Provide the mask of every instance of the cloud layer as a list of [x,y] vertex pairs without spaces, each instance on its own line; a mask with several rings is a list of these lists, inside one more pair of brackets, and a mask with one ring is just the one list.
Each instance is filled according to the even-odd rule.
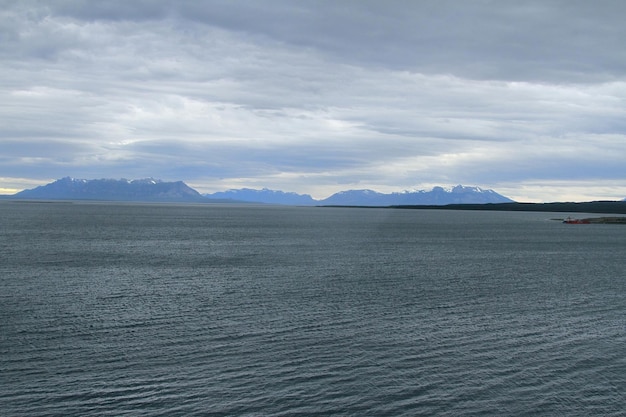
[[318,198],[346,188],[372,188],[383,192],[455,184],[486,186],[517,200],[538,201],[626,198],[626,51],[625,3],[618,0],[589,3],[585,1],[341,1],[154,1],[4,1],[0,13],[0,189],[15,190],[69,175],[81,178],[159,177],[165,180],[184,180],[201,191],[218,191],[233,187],[265,187],[310,193]]

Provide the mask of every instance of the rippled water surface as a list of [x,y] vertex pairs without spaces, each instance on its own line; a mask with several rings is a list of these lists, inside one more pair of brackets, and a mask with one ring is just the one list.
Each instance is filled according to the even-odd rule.
[[523,213],[237,206],[0,202],[0,410],[6,416],[339,415],[404,416],[427,415],[623,415],[626,405],[626,227],[619,225],[566,225],[550,219],[554,213]]

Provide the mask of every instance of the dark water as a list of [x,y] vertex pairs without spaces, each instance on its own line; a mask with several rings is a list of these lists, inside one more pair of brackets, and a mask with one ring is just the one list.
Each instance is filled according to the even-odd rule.
[[626,400],[626,227],[621,225],[566,225],[549,219],[559,214],[356,209],[2,202],[0,210],[0,414],[9,416],[296,415],[412,416],[419,415],[553,415],[557,416],[624,415]]

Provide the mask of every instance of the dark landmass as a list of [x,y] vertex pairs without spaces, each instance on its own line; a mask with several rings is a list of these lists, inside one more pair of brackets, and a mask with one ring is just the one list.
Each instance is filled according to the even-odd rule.
[[428,209],[461,210],[510,211],[558,212],[573,213],[595,213],[618,214],[626,214],[626,202],[622,201],[594,201],[590,202],[581,202],[577,203],[573,202],[535,203],[510,203],[488,204],[453,204],[441,206],[427,205],[413,205],[391,206],[391,208],[402,209]]
[[610,224],[626,224],[626,217],[598,217],[596,218],[592,218],[584,219],[589,221],[589,223]]
[[626,224],[626,217],[596,217],[576,219],[569,217],[566,219],[551,219],[556,220],[562,221],[569,224]]

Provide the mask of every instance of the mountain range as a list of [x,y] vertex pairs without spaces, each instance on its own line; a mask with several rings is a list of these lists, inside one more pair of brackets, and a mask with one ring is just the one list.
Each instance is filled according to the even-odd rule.
[[484,190],[478,187],[470,187],[458,185],[450,189],[446,189],[442,187],[435,187],[430,191],[406,191],[386,194],[367,189],[361,190],[351,190],[338,192],[323,200],[316,200],[307,194],[288,193],[266,189],[259,190],[249,189],[231,190],[204,195],[209,198],[216,198],[250,202],[257,202],[275,204],[302,205],[370,206],[413,205],[477,204],[513,202],[514,201],[491,190]]
[[20,192],[8,197],[16,199],[133,201],[160,202],[240,202],[306,206],[319,205],[365,206],[416,205],[479,204],[512,202],[512,200],[491,190],[459,185],[449,189],[435,187],[430,191],[408,191],[385,194],[371,190],[351,190],[338,192],[325,199],[319,200],[314,199],[309,195],[265,189],[258,190],[246,188],[208,194],[201,194],[181,181],[167,182],[150,178],[134,180],[97,179],[89,180],[66,177],[48,184]]

